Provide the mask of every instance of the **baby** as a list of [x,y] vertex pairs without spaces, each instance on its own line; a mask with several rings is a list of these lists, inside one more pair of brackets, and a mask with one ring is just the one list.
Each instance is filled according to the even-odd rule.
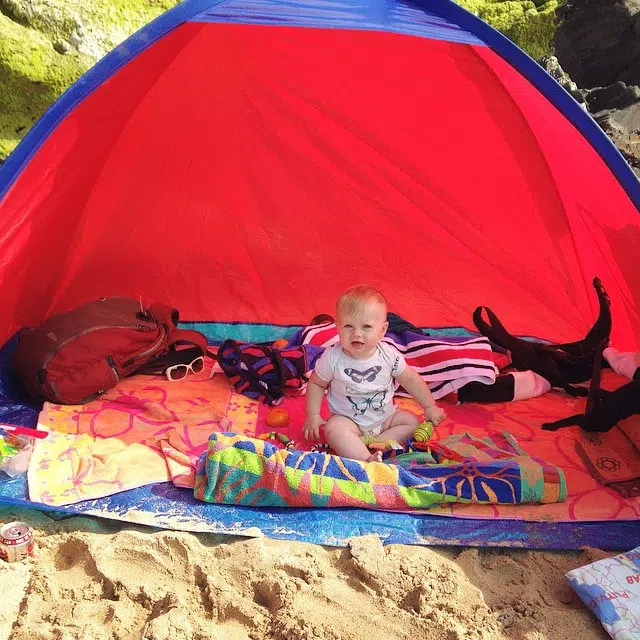
[[[395,408],[393,401],[396,380],[423,407],[425,418],[437,426],[446,416],[444,410],[437,406],[426,384],[414,369],[407,365],[403,356],[395,347],[381,341],[388,328],[386,299],[377,289],[362,285],[349,288],[337,301],[336,318],[340,342],[326,349],[316,364],[307,388],[306,417],[302,435],[309,440],[318,440],[320,427],[325,424],[326,441],[338,455],[354,459],[370,461],[381,460],[381,452],[371,454],[359,436],[369,435],[380,441],[393,440],[404,443],[411,437],[420,420],[413,412]],[[320,413],[323,395],[327,387],[330,416],[325,422]]]

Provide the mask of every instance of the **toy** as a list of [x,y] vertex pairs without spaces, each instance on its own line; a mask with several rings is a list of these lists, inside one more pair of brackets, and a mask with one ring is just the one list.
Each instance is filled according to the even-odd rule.
[[10,436],[0,436],[0,464],[4,463],[4,461],[16,455],[22,448],[21,444],[14,438]]
[[329,453],[330,451],[330,445],[327,443],[316,443],[311,446],[311,451],[314,452]]
[[11,477],[13,477],[26,472],[31,454],[33,440],[22,435],[17,436],[13,434],[13,429],[22,431],[35,432],[35,430],[28,428],[6,426],[2,425],[0,428],[0,470]]
[[38,430],[34,428],[10,425],[4,424],[0,424],[0,430],[5,430],[3,431],[13,433],[16,435],[24,435],[35,438],[40,439],[45,439],[48,435],[47,431]]
[[269,410],[266,416],[266,422],[267,426],[274,428],[283,428],[289,426],[289,414],[288,410],[282,407],[276,407]]
[[288,343],[288,339],[282,338],[274,341],[272,345],[274,349],[282,349],[286,347]]
[[360,437],[361,441],[372,451],[397,451],[403,449],[402,445],[395,440],[377,441],[376,436],[364,435]]
[[286,435],[275,431],[264,433],[257,436],[260,440],[276,440],[285,445],[286,450],[291,450],[295,449],[296,443]]
[[368,449],[373,452],[378,451],[382,452],[391,451],[398,451],[402,450],[402,446],[398,442],[394,440],[390,440],[386,441],[379,441],[373,442],[367,445]]
[[416,442],[428,442],[431,438],[433,434],[434,426],[431,421],[426,421],[419,424],[415,429],[413,437]]

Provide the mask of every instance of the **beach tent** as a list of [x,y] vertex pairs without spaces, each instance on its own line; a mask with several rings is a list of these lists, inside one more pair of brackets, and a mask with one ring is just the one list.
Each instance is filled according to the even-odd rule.
[[[640,185],[627,164],[599,127],[545,71],[499,33],[449,0],[322,0],[296,1],[186,0],[120,45],[70,88],[36,124],[0,169],[0,314],[3,339],[51,314],[101,296],[121,295],[173,304],[212,340],[233,336],[253,340],[290,334],[320,312],[332,312],[337,294],[352,283],[369,282],[384,289],[392,310],[419,326],[472,328],[471,313],[477,305],[490,305],[512,332],[563,341],[580,339],[598,313],[591,280],[599,275],[611,296],[614,344],[625,351],[640,348],[640,269],[636,268],[640,244]],[[198,503],[188,491],[163,482],[61,507],[66,513],[85,513],[178,529],[287,538],[342,545],[350,536],[376,532],[388,542],[432,543],[578,548],[587,545],[619,549],[638,541],[637,513],[614,502],[610,517],[593,522],[576,488],[576,517],[572,521],[505,519],[406,514],[354,509],[263,509]],[[1,419],[34,427],[41,407],[24,405],[3,390]],[[31,506],[25,475],[0,482],[0,503]],[[15,338],[0,351],[0,380],[12,348]]]
[[349,284],[371,282],[386,292],[393,310],[420,326],[472,326],[471,314],[476,305],[490,305],[512,332],[564,341],[578,339],[593,322],[598,306],[590,281],[598,274],[612,297],[614,343],[627,351],[640,347],[639,183],[625,161],[585,111],[533,60],[481,20],[448,0],[317,0],[285,2],[278,0],[185,0],[115,49],[69,89],[37,123],[0,169],[0,306],[2,338],[53,313],[99,296],[122,295],[174,304],[186,320],[301,325],[320,312],[332,312],[336,296]]

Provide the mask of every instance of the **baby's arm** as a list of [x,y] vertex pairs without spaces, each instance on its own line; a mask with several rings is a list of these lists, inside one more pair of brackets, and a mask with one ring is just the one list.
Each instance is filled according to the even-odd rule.
[[322,380],[314,371],[307,386],[306,397],[306,416],[303,428],[303,437],[307,440],[319,440],[319,429],[321,425],[325,423],[320,414],[320,411],[324,392],[329,383]]
[[446,418],[446,414],[443,409],[437,405],[427,385],[417,372],[408,365],[401,374],[395,377],[401,385],[424,409],[425,419],[432,421],[435,427]]

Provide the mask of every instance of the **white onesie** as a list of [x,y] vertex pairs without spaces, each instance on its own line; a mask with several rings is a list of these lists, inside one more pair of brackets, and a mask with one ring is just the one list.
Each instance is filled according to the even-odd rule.
[[378,435],[382,430],[384,423],[394,412],[393,396],[396,388],[395,380],[406,368],[406,362],[402,354],[392,345],[380,342],[372,356],[365,360],[354,359],[347,354],[339,343],[327,348],[315,365],[315,372],[323,381],[329,383],[328,394],[328,405],[332,414],[348,417],[356,423],[364,435]]

